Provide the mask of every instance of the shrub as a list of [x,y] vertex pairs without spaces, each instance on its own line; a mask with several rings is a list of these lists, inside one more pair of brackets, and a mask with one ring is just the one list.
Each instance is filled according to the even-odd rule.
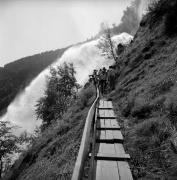
[[88,106],[90,102],[90,98],[91,100],[93,96],[94,97],[96,93],[95,90],[94,86],[92,85],[91,85],[85,89],[82,89],[82,90],[79,95],[78,104],[82,110],[83,108]]
[[160,94],[163,94],[169,91],[174,84],[174,79],[170,77],[165,79],[164,80],[157,83],[158,84],[153,84],[151,87],[150,93],[151,92],[153,97],[154,97]]
[[[154,179],[154,174],[157,178],[158,175],[164,173],[164,168],[168,168],[167,164],[168,160],[167,152],[169,149],[168,143],[167,143],[171,136],[172,130],[170,121],[167,118],[163,117],[156,117],[158,118],[153,118],[147,119],[144,121],[135,125],[130,132],[128,136],[129,138],[128,144],[127,144],[132,161],[133,167],[133,174],[135,179],[142,177],[148,176],[149,178],[147,179]],[[158,178],[156,179],[160,179],[162,178]]]
[[134,102],[134,106],[131,111],[131,115],[134,117],[138,117],[136,118],[141,119],[148,117],[150,114],[152,109],[152,105],[151,107],[147,101],[146,103],[146,100],[142,97],[137,97]]

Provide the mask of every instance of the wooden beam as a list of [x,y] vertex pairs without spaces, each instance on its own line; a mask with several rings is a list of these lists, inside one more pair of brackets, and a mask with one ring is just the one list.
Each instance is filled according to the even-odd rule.
[[113,154],[101,153],[97,153],[99,154],[95,155],[95,159],[100,160],[105,160],[118,161],[122,161],[129,160],[130,159],[130,155],[128,154]]
[[102,110],[112,110],[114,108],[104,107],[100,107],[97,109]]
[[96,142],[99,143],[113,143],[111,144],[116,143],[122,143],[125,141],[122,139],[96,139]]
[[98,116],[98,119],[116,119],[116,117],[110,117],[102,116]]
[[120,130],[120,127],[97,127],[97,130]]

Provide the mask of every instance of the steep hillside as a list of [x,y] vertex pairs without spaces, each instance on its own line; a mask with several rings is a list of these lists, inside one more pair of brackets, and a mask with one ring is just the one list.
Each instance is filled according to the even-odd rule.
[[5,110],[9,104],[19,92],[21,90],[27,85],[29,84],[31,80],[35,77],[43,70],[52,63],[59,57],[61,56],[66,49],[67,48],[63,48],[58,50],[46,52],[27,57],[21,59],[5,65],[6,66],[0,68],[0,114],[4,112],[2,111]]
[[109,96],[113,99],[116,112],[121,117],[119,120],[124,130],[125,142],[128,152],[131,156],[131,167],[135,179],[177,179],[177,147],[175,146],[175,142],[177,122],[177,85],[176,81],[177,77],[177,25],[177,0],[162,0],[158,3],[154,3],[149,9],[149,12],[143,19],[140,24],[140,28],[136,34],[134,40],[120,58],[123,62],[123,63],[115,65],[121,69],[117,78],[116,90]]
[[78,152],[83,130],[84,129],[85,121],[89,108],[93,102],[96,94],[95,90],[93,86],[89,86],[80,92],[78,98],[73,105],[68,110],[61,119],[57,119],[57,121],[52,123],[48,128],[43,131],[35,140],[31,148],[22,154],[19,159],[15,163],[8,173],[5,174],[4,180],[43,180],[66,179],[71,179],[72,173],[74,167]]

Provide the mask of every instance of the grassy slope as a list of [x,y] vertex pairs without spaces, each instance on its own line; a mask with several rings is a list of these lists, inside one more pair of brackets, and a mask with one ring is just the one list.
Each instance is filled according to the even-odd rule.
[[57,122],[54,122],[51,127],[44,131],[42,135],[38,138],[30,149],[20,157],[20,159],[15,163],[10,172],[7,173],[4,179],[8,180],[12,179],[25,180],[43,180],[66,179],[70,179],[72,174],[73,169],[79,148],[80,143],[85,123],[85,120],[89,109],[95,97],[95,93],[93,89],[89,87],[81,93],[78,100],[74,104],[66,113],[62,119]]
[[152,14],[148,14],[143,20],[133,42],[122,57],[125,66],[122,69],[120,75],[117,80],[116,90],[110,95],[113,99],[116,112],[121,116],[120,121],[123,128],[124,128],[125,142],[126,147],[132,158],[131,163],[132,170],[135,179],[161,179],[165,178],[170,179],[177,179],[177,154],[175,154],[174,149],[171,145],[171,141],[175,135],[176,130],[177,108],[177,85],[176,81],[177,73],[177,63],[176,59],[177,55],[177,36],[170,37],[165,34],[165,23],[164,25],[165,14],[160,18],[158,18],[156,22],[152,22]]

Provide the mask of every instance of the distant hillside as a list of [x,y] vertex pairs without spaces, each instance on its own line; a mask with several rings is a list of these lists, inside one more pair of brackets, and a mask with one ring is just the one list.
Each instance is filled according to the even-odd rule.
[[29,84],[33,78],[34,78],[43,70],[52,63],[59,57],[61,56],[66,49],[67,48],[63,48],[58,50],[45,52],[40,54],[38,54],[20,59],[11,63],[7,64],[4,67],[0,67],[0,114],[2,114],[10,103],[15,97],[19,92],[21,90]]
[[123,62],[118,73],[116,89],[110,96],[113,100],[118,116],[122,116],[119,120],[124,130],[125,139],[125,143],[127,150],[131,157],[131,167],[135,179],[147,180],[148,179],[164,179],[177,180],[177,134],[176,130],[177,126],[177,60],[177,9],[177,0],[162,0],[157,3],[156,1],[149,9],[149,12],[143,19],[133,41],[122,56],[120,58]]

